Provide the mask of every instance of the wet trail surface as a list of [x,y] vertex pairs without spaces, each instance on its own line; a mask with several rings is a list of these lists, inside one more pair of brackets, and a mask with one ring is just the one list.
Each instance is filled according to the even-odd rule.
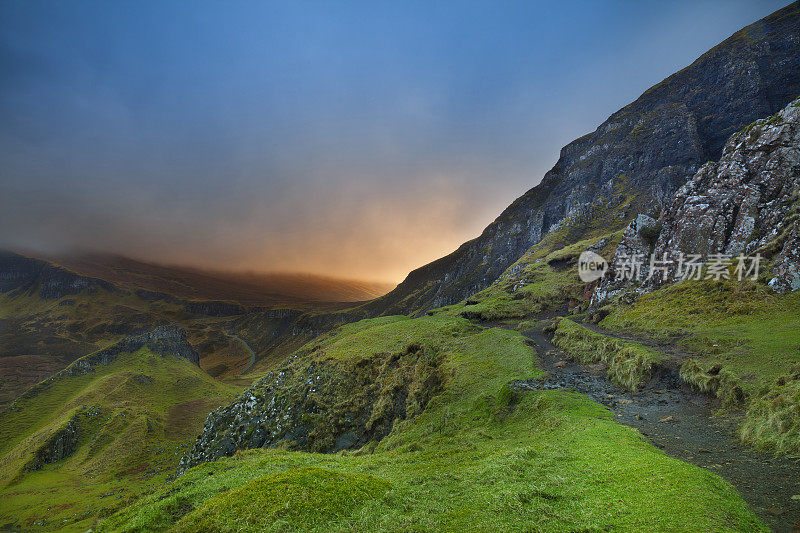
[[[653,444],[669,455],[718,473],[735,487],[757,515],[776,532],[800,531],[800,459],[775,456],[750,449],[740,444],[735,430],[742,415],[714,416],[720,406],[716,399],[692,390],[679,379],[677,366],[660,370],[641,390],[631,393],[616,386],[607,379],[603,365],[582,365],[567,359],[565,354],[552,344],[552,335],[538,329],[523,332],[535,345],[544,370],[549,373],[545,378],[513,382],[513,386],[522,390],[571,389],[586,395],[610,409],[621,423],[636,428]],[[669,357],[677,353],[667,349],[662,351]],[[665,346],[650,344],[660,349]]]

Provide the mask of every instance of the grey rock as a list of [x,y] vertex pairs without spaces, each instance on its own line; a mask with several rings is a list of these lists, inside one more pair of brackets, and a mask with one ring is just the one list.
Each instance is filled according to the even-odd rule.
[[687,67],[646,91],[634,102],[609,117],[597,130],[564,146],[556,165],[545,175],[541,183],[512,203],[479,237],[462,245],[457,251],[414,271],[394,290],[366,307],[371,314],[420,313],[432,308],[455,303],[488,286],[529,249],[550,232],[568,228],[576,241],[583,237],[583,228],[600,213],[606,213],[608,229],[624,228],[633,213],[658,210],[671,201],[675,191],[707,161],[719,159],[724,143],[731,135],[757,119],[775,113],[800,94],[800,5],[794,3],[734,34]]
[[[649,290],[664,283],[680,280],[683,273],[678,271],[679,256],[699,255],[705,262],[712,255],[730,256],[733,266],[738,265],[737,257],[757,254],[774,261],[773,276],[770,286],[779,291],[797,290],[800,286],[800,229],[797,222],[800,217],[800,98],[770,118],[758,120],[730,138],[719,161],[706,163],[690,181],[680,188],[662,215],[663,226],[654,248],[657,259],[665,255],[675,261],[664,280],[657,275],[643,281],[642,290]],[[635,221],[625,233],[615,256],[642,250],[634,231]],[[605,279],[594,293],[594,304],[626,285],[612,279]],[[749,267],[751,261],[745,261],[744,266]]]

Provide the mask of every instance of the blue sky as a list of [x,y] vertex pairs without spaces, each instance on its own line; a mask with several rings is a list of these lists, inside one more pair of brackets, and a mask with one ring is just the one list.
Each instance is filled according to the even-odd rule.
[[736,0],[653,2],[435,2],[165,2],[4,0],[0,5],[0,245],[55,252],[73,249],[104,250],[148,259],[228,269],[295,271],[397,281],[413,268],[445,254],[477,234],[513,200],[535,184],[555,162],[561,145],[596,128],[607,116],[742,27],[784,6],[787,2]]

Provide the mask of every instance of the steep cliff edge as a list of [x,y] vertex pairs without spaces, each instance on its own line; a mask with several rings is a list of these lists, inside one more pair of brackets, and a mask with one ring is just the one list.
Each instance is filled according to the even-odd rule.
[[580,227],[588,220],[596,220],[599,214],[614,212],[605,222],[610,231],[623,228],[638,212],[658,211],[704,162],[718,159],[726,139],[756,119],[776,113],[800,93],[800,3],[794,3],[741,30],[691,64],[653,87],[632,103],[609,117],[597,130],[563,147],[558,162],[544,177],[541,183],[516,200],[477,238],[462,245],[457,251],[412,272],[395,290],[366,306],[372,314],[413,313],[457,302],[489,285],[544,235],[560,228],[565,220],[578,229],[575,240],[581,240]]
[[[620,266],[638,253],[643,261],[639,290],[649,290],[669,282],[710,276],[707,270],[689,271],[689,258],[694,256],[693,264],[708,270],[713,258],[730,264],[736,277],[757,277],[752,258],[758,255],[761,272],[773,276],[768,285],[780,293],[800,289],[800,162],[800,98],[775,115],[754,122],[730,138],[724,147],[720,161],[706,163],[689,182],[679,189],[671,203],[667,205],[659,222],[640,215],[626,230],[611,262],[611,270],[594,293],[593,302],[597,304],[636,283],[633,279],[620,279]],[[652,247],[643,241],[640,227],[648,223],[654,230]],[[658,272],[649,272],[648,258],[651,252],[660,260]]]

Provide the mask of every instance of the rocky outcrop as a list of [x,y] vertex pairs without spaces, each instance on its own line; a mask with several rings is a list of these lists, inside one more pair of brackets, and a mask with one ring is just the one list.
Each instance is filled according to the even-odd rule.
[[111,346],[77,360],[63,371],[70,375],[78,375],[90,372],[96,365],[110,365],[121,353],[132,353],[146,347],[153,353],[163,357],[169,355],[184,359],[199,366],[199,355],[187,340],[184,330],[176,326],[158,326],[147,332],[139,335],[127,337]]
[[[725,146],[719,161],[706,163],[690,181],[680,188],[663,213],[657,240],[647,253],[636,228],[639,218],[630,225],[617,249],[612,265],[619,265],[624,257],[639,253],[667,259],[665,271],[656,276],[648,276],[646,260],[641,276],[643,290],[681,279],[687,275],[686,267],[681,265],[680,257],[696,256],[698,263],[709,266],[709,258],[730,258],[733,268],[739,266],[738,256],[753,257],[758,255],[773,263],[771,287],[779,291],[797,290],[800,286],[800,141],[800,98],[772,117],[756,121],[731,137]],[[627,286],[629,282],[616,280],[613,269],[595,293],[594,300],[599,301]],[[753,265],[752,261],[744,259],[742,267],[749,270]]]
[[24,470],[31,471],[41,470],[45,465],[52,464],[62,460],[73,454],[77,447],[79,436],[79,425],[77,420],[79,415],[76,415],[63,427],[54,432],[34,453],[33,458],[25,465]]
[[705,257],[715,254],[731,255],[763,253],[768,259],[775,259],[778,267],[771,285],[782,290],[797,288],[797,220],[800,208],[800,98],[770,118],[757,121],[732,137],[726,145],[720,160],[704,165],[691,181],[680,189],[664,214],[664,227],[656,247],[656,254],[698,254]]
[[609,262],[609,267],[604,278],[588,294],[591,303],[595,304],[605,300],[631,285],[636,277],[646,278],[649,273],[648,259],[654,251],[654,246],[659,235],[661,223],[647,215],[639,214],[626,228],[612,258]]
[[232,404],[218,409],[210,414],[200,435],[191,450],[181,459],[178,474],[195,465],[232,455],[236,450],[278,446],[320,452],[332,452],[349,448],[357,448],[385,437],[397,422],[412,418],[422,412],[430,399],[441,389],[444,378],[440,366],[441,359],[437,353],[412,343],[404,352],[392,354],[381,353],[368,357],[345,361],[328,358],[314,350],[292,356],[283,367],[272,372],[244,393]]
[[113,291],[117,290],[111,283],[95,278],[81,276],[73,272],[44,261],[5,251],[0,251],[0,292],[9,292],[17,289],[34,291],[38,290],[39,298],[53,300],[87,291],[91,293],[100,290]]
[[657,84],[628,106],[613,114],[593,132],[564,147],[555,166],[544,177],[542,182],[511,204],[477,239],[467,242],[453,253],[412,272],[394,291],[366,306],[372,314],[418,312],[458,301],[488,286],[532,246],[549,233],[570,226],[576,231],[572,242],[582,239],[581,228],[589,219],[607,218],[602,222],[611,230],[625,225],[636,212],[656,212],[671,199],[676,190],[707,161],[719,159],[726,138],[755,120],[775,113],[800,93],[800,3],[795,3],[734,34],[686,68]]

